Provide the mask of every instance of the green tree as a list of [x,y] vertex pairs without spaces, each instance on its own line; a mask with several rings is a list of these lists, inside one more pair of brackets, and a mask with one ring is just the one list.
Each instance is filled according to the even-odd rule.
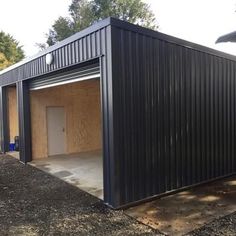
[[59,17],[58,20],[56,20],[52,27],[53,29],[54,30],[50,29],[49,31],[47,43],[48,45],[52,45],[59,41],[60,41],[72,35],[74,32],[73,28],[74,28],[70,19],[68,18]]
[[13,64],[18,62],[24,58],[24,53],[21,46],[19,46],[19,44],[12,36],[1,31],[0,34],[0,70],[1,70]]
[[151,10],[149,5],[140,0],[80,0],[72,0],[69,10],[70,18],[59,17],[52,26],[47,37],[47,43],[49,46],[54,44],[89,26],[94,23],[107,17],[111,16],[136,24],[153,29],[157,29],[156,19],[154,14]]
[[155,29],[157,28],[155,15],[154,14],[151,10],[149,5],[145,3],[141,0],[95,0],[91,2],[92,6],[92,11],[94,12],[96,20],[100,20],[109,16],[111,16],[127,21],[131,23],[140,25],[148,28]]
[[0,53],[0,70],[1,70],[11,65],[12,64],[8,61],[3,53]]

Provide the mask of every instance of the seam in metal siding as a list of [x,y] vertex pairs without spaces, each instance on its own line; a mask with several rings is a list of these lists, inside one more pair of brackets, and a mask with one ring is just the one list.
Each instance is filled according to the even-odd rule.
[[144,35],[119,28],[113,26],[113,95],[115,159],[119,175],[117,182],[119,190],[118,205],[122,205],[163,193],[228,175],[236,172],[235,151],[236,142],[235,129],[236,84],[235,79],[236,62],[231,60]]

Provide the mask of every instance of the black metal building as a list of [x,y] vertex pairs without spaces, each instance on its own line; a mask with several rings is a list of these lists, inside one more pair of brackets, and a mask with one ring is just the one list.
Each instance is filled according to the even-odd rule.
[[[6,126],[6,86],[16,83],[18,98],[20,149],[20,160],[25,163],[31,161],[31,154],[29,90],[30,86],[40,80],[40,83],[46,83],[49,76],[57,76],[85,66],[91,68],[100,67],[101,81],[101,94],[103,125],[104,192],[104,202],[116,208],[165,193],[236,173],[236,101],[236,57],[125,22],[112,18],[108,18],[78,33],[56,45],[51,47],[32,58],[15,65],[1,72],[0,78],[1,147],[3,152],[7,151],[9,135]],[[46,64],[46,54],[53,54],[54,62],[50,65]]]

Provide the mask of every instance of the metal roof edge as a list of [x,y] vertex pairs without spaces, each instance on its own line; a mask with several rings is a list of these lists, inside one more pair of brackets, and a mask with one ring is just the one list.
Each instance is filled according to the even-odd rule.
[[149,36],[155,38],[165,41],[182,46],[193,49],[199,51],[214,55],[214,56],[223,57],[223,58],[231,60],[236,61],[236,56],[205,46],[195,43],[182,39],[166,34],[150,29],[124,21],[112,17],[110,18],[111,22],[111,25],[120,28],[135,32],[141,34]]
[[236,56],[227,53],[211,48],[198,44],[182,39],[169,35],[150,29],[137,25],[112,17],[109,17],[96,23],[81,31],[76,33],[73,35],[42,51],[15,64],[1,71],[0,72],[0,76],[5,73],[12,70],[49,53],[70,43],[74,42],[74,41],[83,37],[91,33],[110,25],[141,34],[145,35],[165,41],[182,46],[193,49],[199,51],[211,54],[215,56],[222,57],[231,60],[236,61]]
[[12,65],[1,71],[0,72],[0,76],[3,74],[23,65],[38,58],[51,52],[62,47],[79,39],[91,33],[101,29],[109,25],[110,25],[111,19],[111,17],[109,17],[105,19],[95,23],[92,25],[86,28],[59,42],[52,46],[51,46],[44,50],[32,56],[28,57],[17,63]]

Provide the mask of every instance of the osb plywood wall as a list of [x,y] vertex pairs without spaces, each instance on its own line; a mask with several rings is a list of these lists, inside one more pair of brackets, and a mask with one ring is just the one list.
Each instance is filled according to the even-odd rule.
[[31,109],[32,142],[32,158],[35,159],[44,158],[48,156],[46,112],[46,108],[52,106],[60,106],[64,107],[66,124],[65,130],[66,140],[66,153],[69,154],[101,149],[101,122],[100,99],[100,84],[99,80],[87,80],[89,81],[84,81],[61,86],[54,87],[46,89],[30,91]]
[[14,142],[14,137],[19,135],[18,120],[17,100],[17,96],[16,87],[10,87],[7,89],[8,105],[8,116],[9,128],[10,142]]

